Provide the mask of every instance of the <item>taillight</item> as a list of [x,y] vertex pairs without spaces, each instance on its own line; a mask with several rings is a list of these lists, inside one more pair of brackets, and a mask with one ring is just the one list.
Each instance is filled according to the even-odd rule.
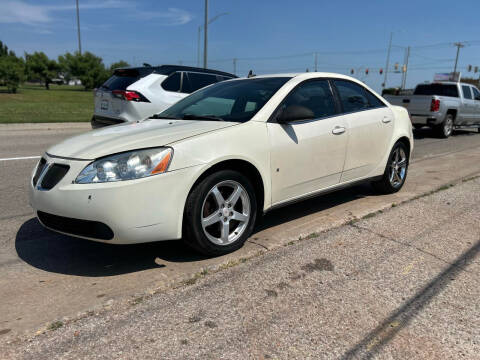
[[122,99],[127,101],[144,102],[149,102],[149,100],[144,97],[141,93],[135,91],[123,90],[113,90],[112,93],[114,97]]
[[432,112],[436,112],[439,111],[440,107],[440,100],[436,99],[432,99],[431,103],[431,107],[430,111]]

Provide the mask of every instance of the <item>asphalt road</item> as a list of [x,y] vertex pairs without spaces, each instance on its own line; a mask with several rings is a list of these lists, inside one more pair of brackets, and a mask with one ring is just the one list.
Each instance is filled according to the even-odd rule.
[[480,229],[478,225],[480,209],[480,179],[477,178],[388,210],[376,216],[340,227],[281,248],[219,272],[201,278],[195,283],[149,297],[139,298],[127,307],[118,306],[95,316],[90,316],[41,335],[27,342],[10,344],[0,349],[7,358],[40,359],[361,359],[480,359],[480,255]]
[[[225,257],[206,259],[186,249],[177,241],[131,246],[111,246],[72,238],[47,231],[38,224],[28,203],[26,190],[36,159],[0,160],[0,270],[0,341],[22,334],[30,334],[56,320],[75,317],[90,309],[102,309],[109,305],[129,301],[140,294],[164,288],[197,274],[205,268],[212,268],[277,247],[293,239],[340,225],[351,219],[405,200],[444,184],[480,171],[480,135],[472,132],[462,132],[446,140],[433,138],[427,130],[416,133],[414,159],[405,190],[393,197],[379,197],[374,195],[369,187],[362,187],[339,192],[278,210],[267,215],[254,234],[241,251]],[[47,147],[69,136],[87,130],[89,125],[82,124],[62,125],[24,125],[0,127],[0,159],[41,155]]]

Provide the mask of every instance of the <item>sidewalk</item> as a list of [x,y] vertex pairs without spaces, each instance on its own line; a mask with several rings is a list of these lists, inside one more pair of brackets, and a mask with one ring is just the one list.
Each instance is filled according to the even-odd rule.
[[126,308],[114,305],[110,311],[76,321],[39,336],[28,342],[13,343],[0,349],[6,358],[45,359],[67,358],[218,359],[307,359],[366,358],[377,354],[379,358],[414,359],[478,359],[480,352],[480,255],[480,179],[476,178],[394,207],[377,214],[320,234],[311,234],[304,239],[212,274],[208,274],[177,289],[136,299]]

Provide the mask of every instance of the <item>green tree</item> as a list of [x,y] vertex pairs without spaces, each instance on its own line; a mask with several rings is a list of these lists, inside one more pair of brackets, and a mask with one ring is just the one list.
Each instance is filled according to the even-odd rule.
[[28,80],[38,80],[42,81],[45,85],[46,89],[49,90],[49,85],[52,81],[53,78],[57,77],[60,70],[60,67],[56,61],[50,59],[42,52],[35,52],[34,54],[25,54],[26,60],[26,72]]
[[0,83],[6,86],[9,92],[16,93],[18,86],[19,88],[20,83],[24,81],[24,62],[22,58],[18,58],[13,51],[9,51],[7,46],[0,41]]
[[77,78],[81,80],[82,84],[85,88],[85,90],[92,89],[100,85],[108,79],[110,73],[106,70],[101,58],[89,52],[85,52],[81,54],[77,52],[72,54],[68,52],[58,58],[58,62],[67,79]]
[[113,71],[117,68],[121,68],[130,67],[130,65],[125,61],[121,60],[116,62],[115,62],[111,64],[109,70],[110,70],[110,74],[113,74]]
[[19,86],[24,80],[24,64],[23,59],[19,58],[15,56],[8,55],[6,56],[0,56],[0,80],[7,88],[9,92],[16,93]]

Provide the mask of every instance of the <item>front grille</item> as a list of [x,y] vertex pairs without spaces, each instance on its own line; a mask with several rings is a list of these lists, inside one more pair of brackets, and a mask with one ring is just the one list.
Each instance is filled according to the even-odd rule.
[[51,229],[66,233],[73,235],[98,239],[103,240],[111,240],[114,236],[112,229],[107,225],[103,223],[95,221],[86,220],[64,217],[38,211],[37,213],[38,217],[43,224]]
[[32,181],[34,186],[36,186],[39,177],[43,170],[45,166],[46,162],[45,158],[42,157],[37,166],[37,169],[35,173]]
[[69,169],[69,165],[59,164],[53,164],[47,171],[47,172],[44,176],[41,183],[41,188],[45,190],[49,190],[51,189],[65,176]]

